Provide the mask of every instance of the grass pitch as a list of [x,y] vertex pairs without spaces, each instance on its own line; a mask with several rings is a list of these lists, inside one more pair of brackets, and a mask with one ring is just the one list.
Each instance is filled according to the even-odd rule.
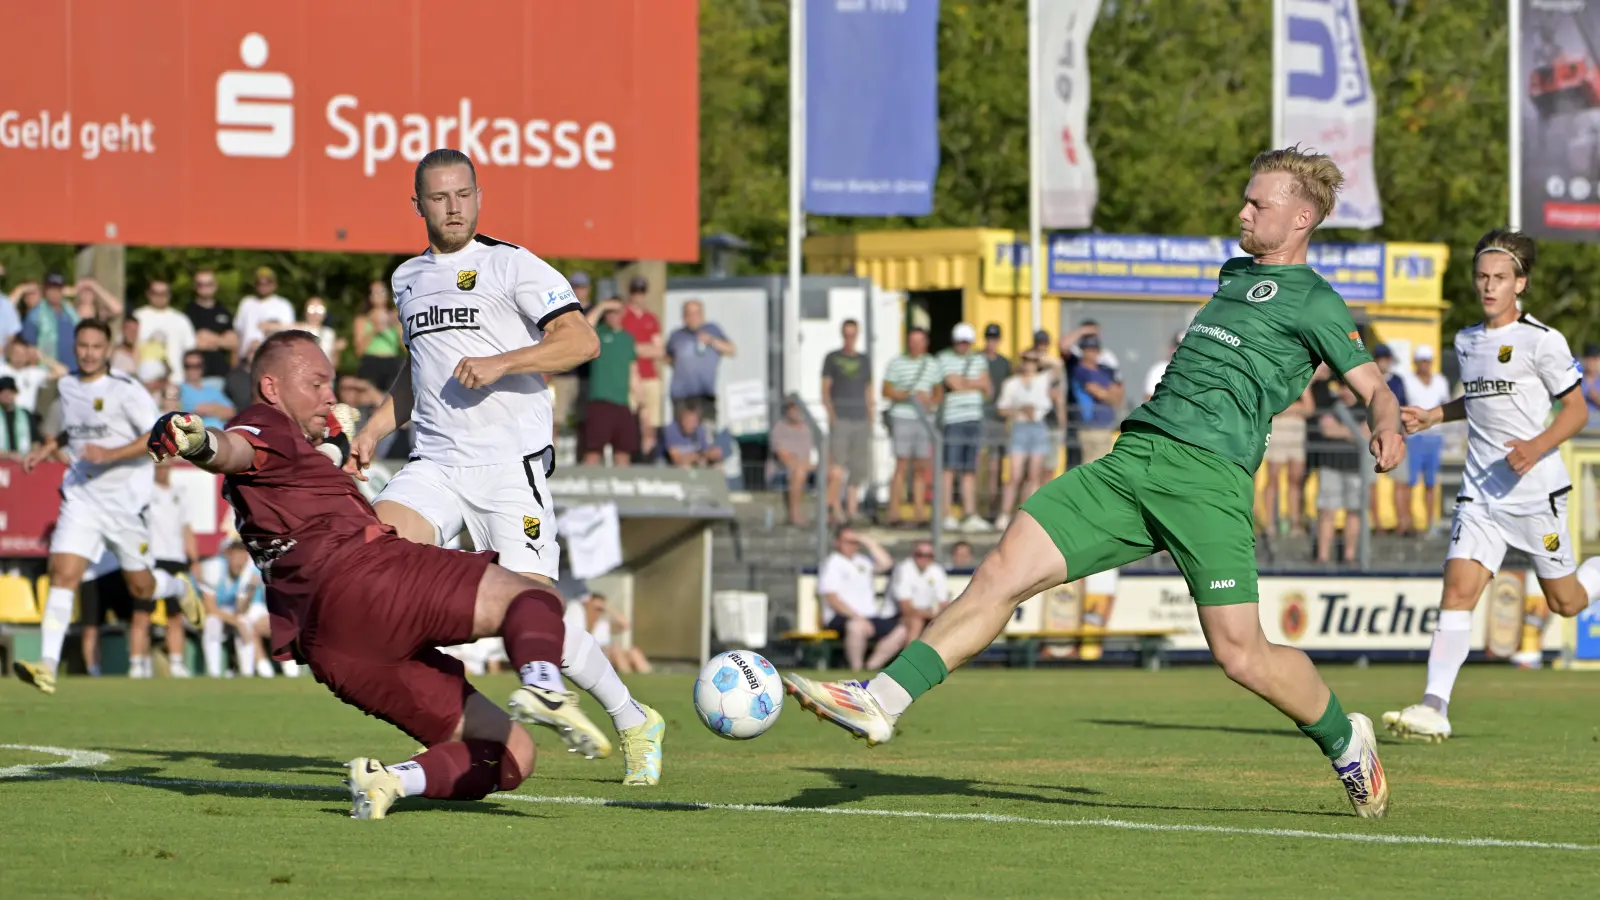
[[[789,703],[772,732],[751,742],[724,742],[701,727],[692,712],[688,674],[637,678],[632,687],[669,720],[664,783],[656,789],[622,787],[620,758],[590,762],[568,756],[541,734],[538,772],[517,792],[466,805],[402,799],[385,822],[350,821],[341,763],[359,754],[399,762],[415,745],[394,729],[345,707],[312,680],[152,681],[66,679],[56,697],[40,696],[13,679],[0,680],[0,744],[47,745],[78,756],[0,748],[0,897],[525,897],[525,895],[693,897],[732,890],[773,897],[1309,896],[1596,896],[1600,872],[1600,675],[1477,666],[1463,672],[1453,710],[1459,735],[1443,746],[1383,742],[1383,758],[1392,786],[1391,815],[1379,823],[1355,819],[1320,753],[1285,720],[1211,669],[962,671],[917,704],[894,742],[871,751]],[[1424,680],[1421,667],[1325,668],[1346,707],[1373,717],[1412,701]],[[498,700],[515,685],[503,676],[479,685]],[[93,768],[22,768],[98,758]]]

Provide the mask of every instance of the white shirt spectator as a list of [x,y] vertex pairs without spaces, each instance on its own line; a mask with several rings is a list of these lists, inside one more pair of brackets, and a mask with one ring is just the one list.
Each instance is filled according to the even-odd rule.
[[1452,400],[1452,390],[1447,378],[1438,372],[1432,373],[1430,380],[1425,382],[1413,372],[1405,372],[1402,377],[1407,397],[1407,405],[1428,409],[1442,406]]
[[[830,594],[836,595],[840,602],[858,614],[870,618],[882,617],[887,614],[882,610],[875,588],[875,565],[872,556],[863,552],[849,558],[834,550],[825,560],[819,574],[817,592],[819,600]],[[825,620],[832,617],[834,613],[823,600],[823,615]]]
[[929,614],[935,613],[951,599],[947,576],[943,567],[936,562],[932,562],[925,568],[919,568],[914,558],[906,558],[896,565],[890,579],[889,598],[896,603],[906,602],[916,609]]
[[32,412],[41,412],[37,408],[37,399],[41,387],[49,381],[49,371],[45,366],[39,365],[16,368],[0,359],[0,377],[8,376],[14,379],[18,388],[17,407]]
[[136,309],[133,314],[140,327],[140,342],[157,341],[165,347],[165,359],[171,369],[179,367],[186,352],[196,347],[197,339],[193,324],[185,313],[171,307],[159,308],[147,305]]
[[292,304],[280,295],[273,294],[266,297],[248,296],[242,299],[234,318],[234,327],[239,336],[239,352],[242,359],[265,337],[262,326],[266,322],[277,322],[286,327],[293,325],[297,317]]
[[1147,373],[1144,393],[1147,398],[1154,394],[1170,362],[1170,357],[1153,364]]
[[1051,395],[1051,379],[1046,373],[1037,373],[1030,377],[1015,375],[1007,379],[1002,387],[997,406],[1002,412],[1017,409],[1031,409],[1034,414],[1030,421],[1042,421],[1054,407],[1054,401]]

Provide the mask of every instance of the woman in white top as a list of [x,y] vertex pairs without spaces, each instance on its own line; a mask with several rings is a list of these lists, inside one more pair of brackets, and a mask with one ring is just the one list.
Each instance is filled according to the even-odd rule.
[[[1577,564],[1565,512],[1572,485],[1558,448],[1585,426],[1588,410],[1579,390],[1582,375],[1564,336],[1523,311],[1520,301],[1535,261],[1535,242],[1519,232],[1496,229],[1479,240],[1474,259],[1474,277],[1485,321],[1459,331],[1455,340],[1464,396],[1431,408],[1404,407],[1401,419],[1411,435],[1446,421],[1467,420],[1468,454],[1443,575],[1443,596],[1430,650],[1425,691],[1421,703],[1384,714],[1385,725],[1404,738],[1442,741],[1452,734],[1448,708],[1454,683],[1471,647],[1473,610],[1511,547],[1528,554],[1551,612],[1576,617],[1600,594],[1600,557]],[[1551,416],[1556,401],[1561,411]]]
[[1009,524],[1012,511],[1020,500],[1025,500],[1053,474],[1053,466],[1046,463],[1052,449],[1052,439],[1044,420],[1060,399],[1049,375],[1041,371],[1038,356],[1027,352],[1020,359],[1018,373],[1008,378],[1002,387],[996,407],[1010,423],[1010,476],[1004,483],[1000,517],[996,520],[996,527],[1002,530]]

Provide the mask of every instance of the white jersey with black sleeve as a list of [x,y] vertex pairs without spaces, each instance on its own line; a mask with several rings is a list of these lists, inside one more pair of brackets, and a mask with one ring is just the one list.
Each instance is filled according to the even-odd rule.
[[61,425],[71,463],[63,477],[62,494],[67,500],[85,502],[106,510],[137,515],[150,504],[154,482],[154,466],[144,453],[132,459],[107,465],[92,464],[84,459],[85,448],[92,445],[110,449],[121,447],[147,435],[159,415],[157,403],[137,380],[117,372],[110,372],[88,381],[76,374],[64,375],[58,382]]
[[479,234],[460,251],[447,254],[424,253],[405,262],[394,273],[392,285],[410,358],[414,398],[412,417],[414,456],[448,466],[482,466],[520,460],[553,446],[552,403],[544,377],[537,373],[505,375],[487,388],[467,389],[453,375],[462,358],[485,357],[537,345],[543,338],[545,325],[558,316],[581,308],[566,278],[532,252]]
[[1506,462],[1510,440],[1530,440],[1546,430],[1556,400],[1566,396],[1581,386],[1581,370],[1564,336],[1526,313],[1510,324],[1493,329],[1481,324],[1461,330],[1455,338],[1468,428],[1468,453],[1461,497],[1507,510],[1550,508],[1552,500],[1572,490],[1568,472],[1558,449],[1548,451],[1527,474],[1518,477]]

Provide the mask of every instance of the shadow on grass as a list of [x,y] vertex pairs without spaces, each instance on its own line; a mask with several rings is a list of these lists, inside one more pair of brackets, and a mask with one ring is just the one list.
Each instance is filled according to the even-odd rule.
[[325,757],[247,753],[225,753],[195,750],[168,750],[145,748],[102,747],[96,748],[112,754],[128,754],[142,756],[170,763],[200,761],[209,763],[219,769],[231,771],[256,771],[275,774],[286,773],[316,775],[326,775],[342,773],[346,767],[342,762]]
[[1125,727],[1159,731],[1186,731],[1209,732],[1254,736],[1279,737],[1289,737],[1299,740],[1306,740],[1305,736],[1297,730],[1256,728],[1246,728],[1217,725],[1199,725],[1183,723],[1128,719],[1101,719],[1083,720],[1090,724],[1106,726]]
[[807,788],[788,800],[776,805],[812,809],[833,807],[877,797],[944,796],[1110,810],[1139,810],[1250,814],[1271,813],[1291,815],[1346,818],[1350,813],[1320,810],[1247,807],[1182,806],[1178,805],[1113,801],[1104,799],[1101,791],[1073,786],[1013,784],[922,775],[910,775],[859,769],[816,768],[801,770],[827,776],[835,782],[832,786]]

